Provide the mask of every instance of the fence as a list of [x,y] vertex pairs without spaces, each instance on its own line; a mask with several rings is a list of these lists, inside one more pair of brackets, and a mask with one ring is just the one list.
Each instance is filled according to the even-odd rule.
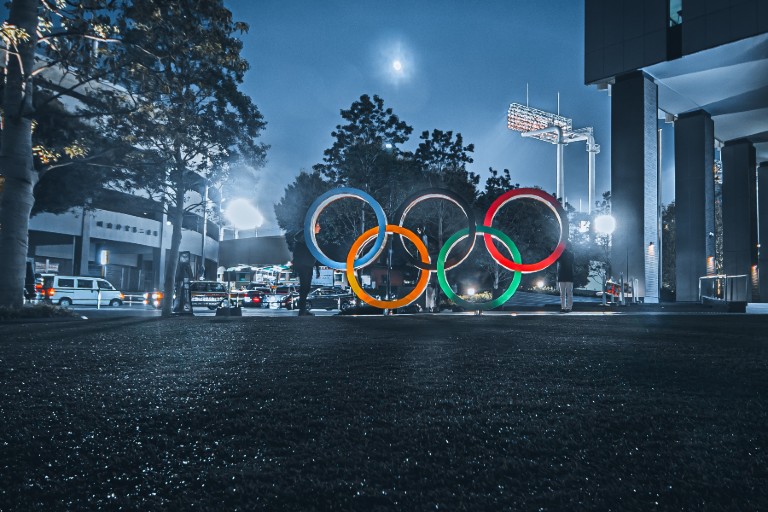
[[704,276],[699,278],[699,299],[702,304],[723,304],[727,306],[730,311],[745,309],[749,298],[750,291],[748,275],[714,275],[712,276]]

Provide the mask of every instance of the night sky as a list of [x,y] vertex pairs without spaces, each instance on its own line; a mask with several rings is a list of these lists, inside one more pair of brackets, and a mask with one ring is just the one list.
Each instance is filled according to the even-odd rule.
[[[357,1],[239,0],[226,3],[237,19],[251,24],[245,39],[244,55],[251,65],[244,85],[269,123],[262,139],[271,146],[255,201],[267,219],[260,233],[270,231],[271,205],[297,173],[321,161],[323,151],[332,144],[331,132],[341,121],[340,112],[363,94],[378,94],[395,113],[415,129],[405,149],[415,149],[420,131],[438,128],[463,133],[465,143],[475,143],[474,163],[468,167],[485,179],[488,167],[512,170],[514,180],[524,186],[537,185],[554,193],[556,156],[555,146],[523,137],[506,129],[506,112],[510,102],[526,103],[526,82],[529,86],[529,106],[557,113],[560,91],[560,114],[574,119],[574,127],[592,126],[603,149],[597,157],[597,195],[609,188],[610,99],[607,94],[583,85],[583,0],[529,1]],[[567,200],[578,209],[580,198],[586,211],[587,152],[583,141],[566,147],[565,163]],[[403,64],[399,73],[392,67],[395,59]]]
[[[463,133],[465,144],[475,144],[474,163],[468,167],[485,179],[489,167],[512,170],[513,180],[524,186],[539,186],[554,194],[556,155],[555,146],[523,137],[506,129],[506,111],[511,102],[525,103],[542,110],[557,112],[560,92],[560,114],[573,119],[574,128],[592,126],[602,150],[597,157],[597,196],[610,189],[610,99],[607,93],[583,85],[584,0],[553,0],[546,2],[515,0],[427,0],[415,1],[333,0],[224,0],[238,21],[248,22],[251,31],[244,35],[244,56],[251,65],[243,89],[253,98],[268,122],[261,141],[271,145],[266,166],[261,171],[261,181],[254,195],[245,194],[261,211],[265,220],[258,234],[277,234],[272,205],[281,197],[285,186],[302,170],[308,170],[322,160],[323,150],[332,145],[331,131],[342,121],[339,113],[363,94],[378,94],[399,117],[415,129],[405,150],[414,150],[422,130],[440,129]],[[584,142],[570,144],[565,151],[566,197],[575,208],[587,208],[587,154]],[[672,172],[663,172],[663,203],[668,203],[674,196]],[[665,130],[664,153],[665,170],[672,167],[671,130]],[[392,65],[399,60],[399,71]]]

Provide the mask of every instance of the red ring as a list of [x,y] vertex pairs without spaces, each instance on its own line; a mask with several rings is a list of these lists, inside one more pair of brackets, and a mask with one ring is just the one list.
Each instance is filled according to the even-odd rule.
[[496,247],[493,242],[493,238],[488,234],[484,234],[484,242],[489,252],[498,263],[507,269],[524,273],[529,273],[539,271],[555,263],[565,248],[564,234],[568,234],[568,219],[560,203],[552,196],[541,190],[533,188],[521,188],[507,191],[496,199],[489,208],[484,219],[483,225],[491,228],[495,216],[499,209],[507,203],[518,198],[530,198],[545,203],[557,216],[560,227],[560,236],[558,244],[553,252],[546,258],[538,262],[529,264],[517,263],[503,255]]

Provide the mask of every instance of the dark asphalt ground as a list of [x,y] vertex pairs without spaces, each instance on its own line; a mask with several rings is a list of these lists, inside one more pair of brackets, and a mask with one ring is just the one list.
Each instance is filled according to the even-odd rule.
[[574,314],[545,314],[286,317],[194,318],[165,319],[115,316],[60,323],[0,324],[0,510],[616,510],[768,510],[768,317],[761,315],[683,314]]

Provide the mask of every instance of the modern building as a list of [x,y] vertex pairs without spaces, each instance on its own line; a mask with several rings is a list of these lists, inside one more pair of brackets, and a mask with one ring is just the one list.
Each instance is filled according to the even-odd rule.
[[[611,105],[611,171],[612,213],[616,219],[611,264],[639,281],[639,292],[646,302],[658,302],[660,281],[660,154],[658,128],[661,119],[674,123],[676,230],[676,288],[678,301],[698,301],[699,277],[712,273],[715,254],[715,170],[722,167],[723,264],[726,275],[748,275],[756,285],[751,299],[768,299],[768,250],[758,252],[758,178],[768,192],[768,2],[759,0],[585,0],[585,83],[609,92]],[[768,193],[760,197],[759,221],[763,244],[768,244]]]
[[[115,286],[122,290],[135,291],[158,289],[162,287],[166,265],[166,257],[171,245],[171,228],[160,204],[148,198],[107,189],[87,208],[61,214],[42,213],[30,218],[28,260],[33,262],[37,272],[51,272],[70,275],[97,276],[103,275]],[[199,214],[189,213],[184,218],[180,251],[191,252],[191,265],[197,277],[216,278],[219,248],[219,225]]]
[[[60,214],[42,213],[32,216],[29,225],[29,242],[27,258],[37,272],[49,272],[69,275],[104,276],[115,286],[124,291],[139,291],[159,289],[163,286],[167,254],[170,250],[172,230],[162,204],[151,199],[139,191],[127,193],[112,189],[105,189],[95,196],[87,206]],[[193,211],[186,212],[183,221],[181,251],[190,251],[192,269],[198,278],[216,279],[220,233],[220,225],[210,219],[201,206]],[[44,68],[49,87],[70,91],[59,100],[68,108],[75,109],[87,100],[87,89],[103,87],[100,83],[81,84],[58,66]],[[185,205],[207,204],[209,210],[222,206],[217,189],[207,186],[207,181],[202,177],[185,196]],[[0,48],[0,63],[4,63],[7,56],[4,49]],[[41,63],[45,57],[38,57]]]
[[[283,235],[272,235],[270,236],[256,236],[232,239],[225,239],[220,242],[219,263],[217,278],[222,281],[229,280],[239,282],[247,282],[269,280],[280,280],[283,272],[290,275],[290,268],[289,263],[293,258]],[[273,267],[272,275],[266,279],[262,275],[263,267]],[[226,271],[232,272],[234,277],[227,278]]]

